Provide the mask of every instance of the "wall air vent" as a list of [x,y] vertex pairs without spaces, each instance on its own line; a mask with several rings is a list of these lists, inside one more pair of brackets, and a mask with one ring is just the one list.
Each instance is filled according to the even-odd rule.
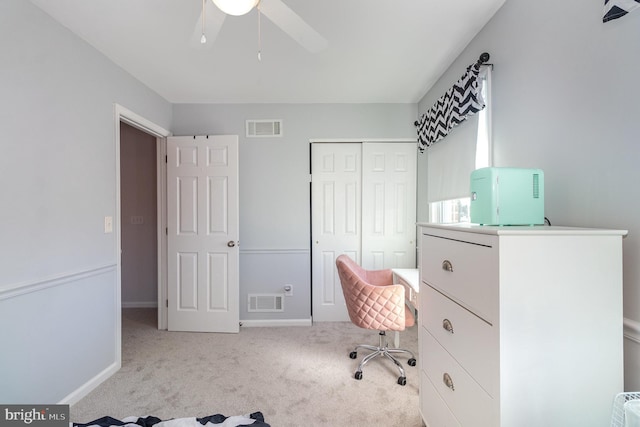
[[284,298],[284,294],[248,294],[248,312],[284,312],[283,304]]
[[283,125],[282,120],[246,120],[246,137],[281,137],[283,134]]

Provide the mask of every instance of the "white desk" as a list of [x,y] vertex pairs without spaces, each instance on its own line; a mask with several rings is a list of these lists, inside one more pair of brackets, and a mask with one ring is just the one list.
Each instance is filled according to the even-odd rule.
[[[393,284],[402,284],[405,288],[405,298],[408,304],[411,308],[413,310],[414,316],[417,316],[417,311],[419,288],[419,269],[398,268],[400,269],[392,269],[393,277]],[[399,346],[399,333],[396,331],[394,339],[394,345],[397,349]]]

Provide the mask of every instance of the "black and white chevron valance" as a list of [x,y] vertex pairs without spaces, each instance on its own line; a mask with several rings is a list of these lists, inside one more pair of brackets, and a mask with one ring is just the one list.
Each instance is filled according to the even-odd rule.
[[637,8],[640,7],[640,0],[605,0],[604,7],[603,22],[607,22],[611,20],[619,18],[623,16]]
[[468,117],[482,110],[485,106],[481,93],[481,86],[478,77],[481,63],[475,63],[467,68],[466,73],[442,96],[436,102],[429,110],[422,115],[417,123],[418,143],[420,151],[445,137],[455,126],[462,122]]

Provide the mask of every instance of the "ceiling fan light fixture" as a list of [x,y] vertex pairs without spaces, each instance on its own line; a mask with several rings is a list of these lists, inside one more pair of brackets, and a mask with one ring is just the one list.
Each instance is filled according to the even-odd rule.
[[240,16],[246,14],[252,10],[257,4],[260,0],[213,0],[214,3],[220,10],[229,15]]

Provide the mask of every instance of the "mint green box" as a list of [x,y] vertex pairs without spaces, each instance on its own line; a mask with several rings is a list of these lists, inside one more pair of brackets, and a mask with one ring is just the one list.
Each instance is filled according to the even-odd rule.
[[540,169],[534,169],[499,167],[489,167],[475,170],[471,173],[470,188],[471,192],[470,219],[472,223],[487,225],[544,225],[544,172]]

